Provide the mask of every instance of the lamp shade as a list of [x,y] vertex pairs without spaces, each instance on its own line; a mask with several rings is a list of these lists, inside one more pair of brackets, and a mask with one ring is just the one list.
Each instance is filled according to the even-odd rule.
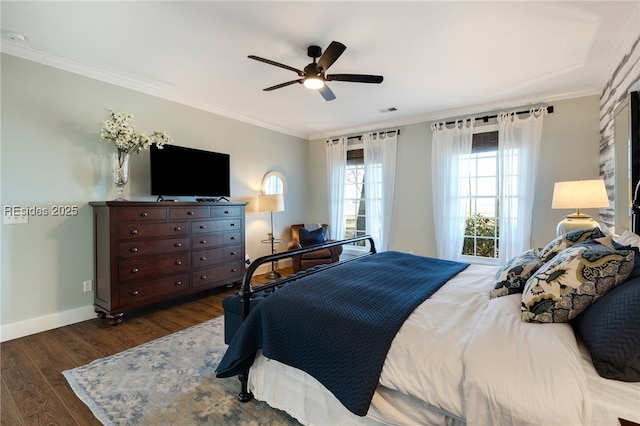
[[591,228],[599,226],[598,222],[589,216],[580,212],[580,208],[600,208],[609,207],[609,202],[604,183],[600,178],[596,180],[569,181],[555,182],[552,204],[552,209],[576,209],[575,213],[566,216],[563,220],[558,223],[556,230],[557,235],[561,235],[568,232]]
[[260,212],[271,211],[271,212],[278,211],[284,211],[284,198],[282,194],[264,194],[259,196],[259,204],[258,209]]
[[609,207],[609,202],[604,182],[601,178],[594,180],[588,180],[572,181],[556,182],[554,186],[552,205],[552,209],[577,209],[579,214],[579,209],[588,208],[602,208]]

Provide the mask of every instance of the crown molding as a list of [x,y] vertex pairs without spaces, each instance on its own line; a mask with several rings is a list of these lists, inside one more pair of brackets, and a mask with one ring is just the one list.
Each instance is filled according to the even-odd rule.
[[359,126],[339,129],[333,131],[316,133],[310,135],[309,140],[323,139],[381,129],[385,129],[407,125],[444,120],[451,120],[460,117],[465,117],[485,114],[503,110],[508,110],[516,108],[522,108],[527,106],[546,105],[556,101],[588,96],[600,95],[600,90],[593,88],[584,88],[579,90],[564,92],[550,93],[527,98],[518,98],[454,109],[440,111],[393,120],[379,121]]
[[185,97],[159,86],[124,77],[120,75],[84,65],[71,60],[26,47],[18,43],[2,40],[0,47],[0,52],[66,71],[86,77],[164,99],[239,121],[299,138],[308,139],[308,135],[291,129],[278,126],[247,116],[229,111]]
[[[373,122],[352,127],[341,128],[315,133],[308,134],[279,126],[250,117],[190,99],[156,85],[146,83],[75,62],[67,59],[25,47],[21,44],[2,40],[0,47],[0,52],[111,84],[164,99],[270,130],[307,140],[314,140],[381,129],[454,118],[531,105],[547,104],[554,101],[601,94],[601,90],[610,76],[605,73],[604,82],[591,88],[585,88],[570,92],[552,93],[529,98],[519,98],[484,104],[417,115],[409,117]],[[625,40],[631,40],[630,46],[637,36],[635,27],[627,25],[628,29],[625,33]],[[619,57],[625,54],[628,49],[627,44],[619,43],[609,56],[613,57],[613,51],[622,51]],[[624,44],[624,49],[617,47]],[[614,73],[612,68],[609,73]]]

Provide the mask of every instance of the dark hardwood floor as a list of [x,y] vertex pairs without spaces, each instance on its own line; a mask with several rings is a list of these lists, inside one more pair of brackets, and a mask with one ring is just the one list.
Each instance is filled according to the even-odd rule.
[[[237,292],[237,286],[233,288],[224,287],[139,309],[125,312],[124,322],[114,327],[97,318],[6,342],[0,344],[0,419],[2,425],[100,425],[88,408],[77,398],[62,375],[62,371],[84,365],[96,359],[108,356],[222,315],[223,311],[221,302],[224,297]],[[265,282],[264,278],[259,276],[254,279],[255,283]],[[293,272],[285,269],[280,271],[284,275]]]

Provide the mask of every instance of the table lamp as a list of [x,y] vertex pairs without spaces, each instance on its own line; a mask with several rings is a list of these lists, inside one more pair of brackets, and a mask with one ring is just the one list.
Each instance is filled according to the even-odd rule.
[[[262,212],[269,211],[270,213],[270,231],[268,234],[268,239],[271,244],[271,254],[275,253],[274,242],[275,241],[273,233],[273,212],[284,211],[284,199],[282,194],[263,194],[259,196],[258,211]],[[275,262],[272,261],[272,270],[266,274],[264,278],[271,279],[275,279],[280,277],[280,275],[275,269]]]
[[578,230],[587,229],[599,226],[598,222],[589,216],[581,212],[580,209],[591,208],[602,208],[609,207],[609,202],[604,182],[601,178],[594,180],[587,180],[556,182],[554,186],[552,205],[552,209],[577,209],[574,213],[568,215],[561,221],[557,224],[557,235],[561,235],[565,233]]

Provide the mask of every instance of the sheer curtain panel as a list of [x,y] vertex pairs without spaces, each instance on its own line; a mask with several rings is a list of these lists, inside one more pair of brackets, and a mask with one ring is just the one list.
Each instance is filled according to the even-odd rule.
[[326,156],[328,183],[329,209],[329,234],[328,238],[334,240],[343,239],[345,234],[344,195],[345,172],[347,159],[347,137],[340,137],[336,143],[331,140],[326,141]]
[[500,173],[500,213],[499,258],[500,264],[505,264],[508,260],[530,248],[531,227],[536,176],[543,121],[543,116],[548,111],[544,108],[532,109],[527,117],[521,118],[514,112],[499,114],[497,118],[499,127],[498,134],[498,158]]
[[395,180],[395,176],[397,141],[397,132],[383,132],[376,134],[370,133],[363,135],[362,140],[364,149],[365,179],[366,231],[374,240],[378,252],[387,251],[390,241]]
[[469,176],[468,158],[471,153],[474,123],[473,118],[456,122],[453,128],[447,128],[445,123],[439,123],[432,125],[432,156],[431,160],[432,174],[433,207],[437,253],[439,258],[453,260],[460,260],[463,246],[465,225],[465,207],[469,192],[468,182]]

